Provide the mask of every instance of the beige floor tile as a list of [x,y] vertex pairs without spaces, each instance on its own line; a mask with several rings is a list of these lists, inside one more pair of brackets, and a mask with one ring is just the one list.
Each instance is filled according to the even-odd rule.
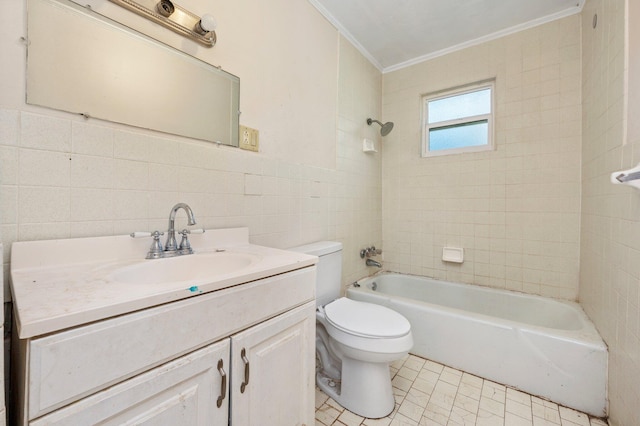
[[432,371],[426,368],[424,368],[418,373],[418,378],[435,384],[439,379],[441,373]]
[[415,381],[414,386],[410,389],[405,398],[405,400],[414,403],[423,407],[424,408],[427,404],[430,398],[430,394],[428,394],[420,390],[415,387]]
[[398,413],[417,422],[421,420],[424,410],[425,412],[425,407],[407,400],[407,399],[399,406]]
[[386,418],[376,419],[365,419],[362,425],[367,426],[389,426],[392,419],[388,417],[384,417]]
[[584,426],[590,426],[589,417],[585,414],[569,408],[563,407],[559,407],[559,411],[561,420],[564,424],[564,421],[569,421],[577,425]]
[[533,419],[533,425],[536,426],[556,426],[560,423],[557,423],[551,422],[542,418],[534,416]]
[[412,384],[413,384],[413,380],[410,380],[405,378],[398,375],[397,375],[393,378],[392,383],[393,387],[395,387],[406,392],[410,389]]
[[404,366],[419,372],[423,367],[425,364],[426,360],[422,358],[412,355],[410,355],[408,359],[405,361]]
[[409,368],[405,366],[404,366],[398,370],[397,375],[412,381],[416,379],[419,373],[418,371]]
[[315,415],[315,419],[323,424],[328,426],[332,424],[339,416],[341,412],[334,408],[326,404],[325,404],[316,411]]
[[424,419],[420,422],[427,424],[427,421],[431,421],[431,424],[446,425],[448,421],[450,414],[450,410],[442,407],[436,404],[429,402],[425,410],[423,415]]
[[500,417],[504,417],[505,409],[505,405],[502,403],[493,399],[483,396],[482,396],[480,400],[479,406],[479,410],[483,410],[491,413]]
[[462,372],[448,367],[445,367],[440,375],[440,380],[458,386],[460,383],[462,376]]
[[530,419],[525,419],[516,415],[512,413],[507,412],[505,415],[505,425],[508,426],[532,426],[533,422],[532,418]]
[[328,398],[325,403],[325,404],[334,408],[341,412],[342,411],[345,409],[337,402],[333,399],[332,398]]
[[359,426],[364,420],[364,418],[357,415],[348,411],[349,410],[344,410],[340,415],[337,420],[348,426]]
[[560,426],[608,426],[606,422],[598,419],[590,419],[587,415],[511,388],[410,354],[390,368],[393,386],[393,392],[396,404],[392,413],[381,419],[366,419],[356,415],[343,408],[334,400],[317,388],[315,396],[316,414],[315,426]]
[[437,382],[437,379],[436,381],[432,381],[421,379],[419,376],[413,383],[412,388],[421,391],[426,394],[430,395],[432,394],[434,389]]
[[459,387],[458,389],[458,393],[468,397],[479,401],[480,400],[482,391],[481,388],[476,387],[467,383],[462,382]]
[[423,368],[424,369],[438,373],[438,374],[442,372],[444,368],[444,365],[435,362],[427,359]]
[[533,416],[544,420],[547,422],[558,425],[560,424],[560,419],[559,412],[557,406],[554,408],[546,405],[542,405],[532,399],[532,412]]
[[390,424],[390,426],[418,426],[418,422],[406,417],[401,414],[397,414],[392,420]]
[[457,393],[457,387],[453,385],[446,382],[439,381],[436,385],[435,389],[431,395],[429,402],[437,405],[448,410],[451,410]]
[[473,411],[468,411],[464,409],[454,405],[454,406],[451,412],[447,426],[451,425],[472,426],[476,425],[476,415],[477,409]]
[[531,407],[531,403],[532,403],[530,395],[520,391],[511,388],[507,388],[506,393],[506,399],[514,401],[527,406]]
[[454,407],[460,408],[465,410],[469,412],[476,413],[479,407],[479,400],[469,397],[459,392],[458,393],[455,398],[454,403]]
[[321,407],[327,400],[328,396],[318,388],[316,388],[315,391],[315,408],[317,409]]
[[507,396],[505,407],[505,412],[510,413],[527,420],[527,421],[531,421],[533,416],[532,411],[531,405],[526,405],[517,401],[511,399]]
[[477,415],[476,426],[505,426],[504,419],[503,417],[499,416],[487,411],[480,408]]
[[506,399],[506,389],[504,386],[485,380],[483,384],[482,392],[482,396],[486,397],[499,402],[504,403]]
[[418,426],[444,426],[448,425],[448,419],[446,424],[441,421],[435,420],[425,417],[423,417],[420,422]]
[[484,380],[482,378],[472,375],[468,373],[464,372],[461,379],[461,383],[464,384],[477,388],[482,389],[483,384]]

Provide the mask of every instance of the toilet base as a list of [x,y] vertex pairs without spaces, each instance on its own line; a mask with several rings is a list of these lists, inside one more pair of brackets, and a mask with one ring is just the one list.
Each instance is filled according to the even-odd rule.
[[340,383],[319,373],[316,377],[316,383],[320,389],[346,409],[360,416],[368,418],[382,418],[391,413],[395,407],[395,401],[392,390],[391,380],[388,363],[379,363],[363,362],[344,357],[342,361],[342,375]]

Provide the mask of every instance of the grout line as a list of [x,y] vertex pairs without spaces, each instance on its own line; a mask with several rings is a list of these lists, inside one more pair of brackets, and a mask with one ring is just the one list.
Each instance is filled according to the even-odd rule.
[[[508,426],[507,419],[516,420],[518,425],[532,425],[537,424],[565,426],[588,426],[607,426],[606,421],[590,417],[586,414],[531,395],[516,389],[428,360],[423,363],[413,380],[398,374],[410,359],[411,365],[416,366],[415,355],[409,355],[403,359],[402,364],[396,363],[391,367],[390,374],[391,379],[403,382],[402,388],[393,386],[395,405],[393,410],[386,418],[375,420],[363,418],[347,411],[326,395],[322,394],[323,403],[316,411],[316,426],[394,426],[398,425],[449,424],[480,425],[495,422]],[[413,387],[422,372],[438,374],[429,393]],[[440,382],[444,388],[456,386],[450,406],[446,403],[448,394],[444,392],[442,404],[431,400]],[[412,404],[422,409],[420,419],[416,421],[410,414],[401,413],[400,409],[405,402]],[[502,404],[501,414],[480,406],[483,398],[496,408],[495,404]],[[451,418],[456,416],[454,409],[462,415],[469,414],[474,416],[474,423],[469,423],[470,418],[459,419],[464,423],[459,423]],[[456,401],[466,400],[472,400],[477,404],[474,412],[469,411],[462,402],[456,406]],[[463,385],[478,391],[478,400],[461,392]],[[408,398],[413,388],[417,399],[421,394],[426,396],[424,405],[415,403],[413,398]],[[325,413],[332,410],[337,416],[330,415],[328,420],[321,414],[322,421],[317,416],[318,412]],[[459,373],[460,375],[457,385],[443,379],[443,375],[450,380]],[[543,417],[535,415],[534,404],[538,405],[543,411]],[[432,420],[427,414],[430,403],[436,409],[428,412],[437,420]],[[513,412],[508,410],[507,403],[510,399]],[[412,382],[407,391],[403,390],[407,382]],[[481,412],[488,416],[480,419]],[[479,380],[468,380],[469,376]],[[576,418],[582,423],[574,423]],[[467,374],[467,381],[462,382]],[[408,370],[417,371],[406,366]],[[447,419],[443,418],[446,411]],[[474,384],[479,384],[479,389]],[[316,392],[322,392],[316,388]],[[519,412],[523,407],[527,408]],[[522,417],[523,412],[526,417]]]

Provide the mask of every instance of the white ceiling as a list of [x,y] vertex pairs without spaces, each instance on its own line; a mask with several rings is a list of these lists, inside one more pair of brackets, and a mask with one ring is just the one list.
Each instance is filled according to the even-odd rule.
[[580,12],[586,0],[309,0],[319,11],[377,67],[384,72],[392,71],[439,55]]

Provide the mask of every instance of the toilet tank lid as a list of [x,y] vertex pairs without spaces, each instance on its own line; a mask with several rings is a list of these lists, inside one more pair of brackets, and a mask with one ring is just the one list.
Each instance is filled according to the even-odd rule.
[[342,243],[338,242],[328,241],[322,241],[289,248],[286,250],[317,256],[321,256],[333,253],[342,250]]

